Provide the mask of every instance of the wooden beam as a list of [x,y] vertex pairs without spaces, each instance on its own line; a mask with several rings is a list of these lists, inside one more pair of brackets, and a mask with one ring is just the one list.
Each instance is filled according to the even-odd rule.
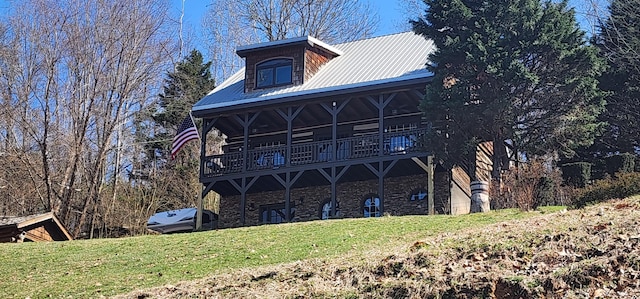
[[380,201],[380,210],[381,216],[380,214],[381,217],[384,212],[384,183],[384,162],[379,160],[378,165],[378,194]]
[[428,213],[431,215],[435,214],[434,201],[434,166],[433,161],[434,157],[430,154],[427,158],[427,162],[426,164],[418,157],[412,157],[411,159],[421,168],[426,172],[428,177],[427,180],[428,206]]
[[435,214],[434,201],[435,203],[434,190],[434,172],[435,174],[433,162],[434,157],[430,154],[427,158],[428,176],[427,188],[428,192],[428,212],[431,216]]
[[[200,177],[204,177],[204,163],[206,155],[207,133],[213,128],[213,124],[217,121],[218,118],[211,119],[204,119],[201,140],[201,151],[200,156],[199,171]],[[197,210],[196,217],[195,230],[198,231],[202,229],[202,221],[204,205],[204,198],[210,190],[205,187],[202,191],[201,195],[198,200]]]
[[364,165],[375,175],[377,176],[379,172],[377,168],[373,167],[370,163],[365,163]]
[[[430,171],[429,166],[422,161],[421,161],[419,157],[412,157],[411,159],[421,168],[427,173],[429,173],[431,170]],[[433,156],[428,156],[431,157]]]
[[327,180],[330,184],[331,182],[331,178],[334,176],[329,174],[322,168],[318,168],[317,171],[321,173]]
[[204,135],[210,131],[211,130],[218,119],[217,117],[215,118],[209,119],[205,119],[203,125],[203,129],[202,134]]
[[242,177],[241,180],[241,184],[239,184],[233,179],[227,180],[241,193],[240,216],[242,225],[246,224],[245,223],[245,219],[246,199],[246,192],[255,182],[255,181],[260,177],[256,176],[251,179],[249,183],[246,182],[247,177]]

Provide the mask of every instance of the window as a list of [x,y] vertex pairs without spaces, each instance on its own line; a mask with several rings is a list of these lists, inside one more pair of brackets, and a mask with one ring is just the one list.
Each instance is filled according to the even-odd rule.
[[380,217],[381,215],[380,203],[381,203],[379,196],[374,194],[367,195],[363,202],[363,211],[364,217]]
[[339,216],[340,215],[339,206],[339,202],[336,201],[336,207],[335,211],[336,213],[334,216],[331,212],[332,208],[332,204],[331,199],[326,199],[322,204],[320,207],[320,219],[324,220],[329,219],[335,216]]
[[292,71],[293,59],[281,58],[279,59],[274,59],[263,62],[256,65],[256,88],[263,88],[286,85],[292,83]]
[[[260,206],[260,222],[267,224],[275,224],[285,222],[286,218],[285,202],[280,204],[268,205]],[[290,207],[291,219],[293,219],[295,215],[295,207]]]
[[412,191],[410,197],[409,201],[421,201],[427,198],[428,193],[427,192],[424,188],[420,188]]

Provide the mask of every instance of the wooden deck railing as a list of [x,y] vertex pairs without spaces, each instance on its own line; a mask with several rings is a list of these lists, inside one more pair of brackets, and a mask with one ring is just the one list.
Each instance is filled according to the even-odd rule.
[[[332,140],[301,143],[291,145],[291,153],[287,152],[287,145],[258,149],[252,149],[247,152],[247,162],[243,158],[243,152],[237,152],[208,156],[203,161],[204,176],[209,177],[245,171],[254,171],[286,167],[289,158],[292,166],[338,161],[350,159],[358,159],[378,156],[380,152],[379,135],[374,134],[337,139],[337,150],[334,150]],[[384,134],[383,150],[382,155],[399,155],[418,150],[421,146],[421,136],[426,133],[426,129],[415,129]]]

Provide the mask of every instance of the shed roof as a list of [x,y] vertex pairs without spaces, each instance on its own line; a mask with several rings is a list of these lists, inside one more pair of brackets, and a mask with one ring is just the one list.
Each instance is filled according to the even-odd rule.
[[19,217],[13,216],[0,216],[0,229],[13,228],[20,231],[32,229],[33,227],[45,225],[53,229],[55,234],[62,240],[71,240],[73,239],[66,229],[52,212],[40,214]]
[[276,88],[256,91],[248,93],[244,93],[244,84],[245,72],[244,68],[227,79],[194,105],[192,110],[197,117],[209,111],[220,109],[238,108],[244,105],[254,105],[266,104],[273,100],[299,99],[301,97],[321,96],[328,93],[345,92],[356,89],[374,89],[383,85],[393,83],[412,82],[418,79],[429,79],[433,74],[427,70],[428,56],[435,51],[434,42],[412,32],[400,33],[339,44],[332,46],[343,54],[331,60],[326,64],[309,80],[301,85]]

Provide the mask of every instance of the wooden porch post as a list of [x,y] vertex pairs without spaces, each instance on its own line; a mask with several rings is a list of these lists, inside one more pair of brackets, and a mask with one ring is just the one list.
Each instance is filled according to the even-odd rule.
[[[203,122],[201,141],[199,171],[199,175],[201,178],[204,177],[204,163],[206,156],[207,133],[213,128],[213,124],[216,122],[217,118],[212,119],[205,119]],[[202,230],[202,221],[204,206],[204,198],[211,189],[203,188],[201,195],[198,200],[196,217],[195,230],[198,231]]]
[[343,176],[350,167],[350,165],[346,165],[341,169],[339,173],[337,173],[337,168],[334,166],[331,167],[331,174],[329,174],[322,168],[317,169],[331,184],[331,191],[332,211],[332,215],[336,216],[335,215],[336,211],[337,199],[337,190],[336,185],[337,181]]
[[335,216],[336,215],[337,197],[337,188],[336,167],[332,165],[331,170],[331,177],[330,181],[331,187],[331,215]]
[[384,178],[388,173],[395,165],[399,160],[391,160],[389,164],[385,167],[383,161],[379,161],[377,167],[373,166],[369,163],[364,164],[372,173],[378,177],[378,195],[380,199],[380,209],[382,214],[384,210],[384,198],[383,194],[384,190]]
[[383,161],[379,161],[378,164],[378,192],[380,199],[380,209],[381,217],[384,212],[384,189],[385,191],[384,184],[384,177],[386,173],[384,170],[384,165]]
[[241,179],[241,183],[239,186],[238,183],[233,179],[227,181],[232,184],[241,194],[240,215],[240,220],[242,225],[244,226],[245,224],[245,220],[246,198],[246,193],[248,190],[255,182],[259,177],[255,176],[247,183],[246,179],[248,178],[246,177],[242,177]]
[[[248,151],[249,127],[251,123],[253,123],[260,113],[258,110],[254,115],[250,117],[248,112],[244,114],[244,119],[239,117],[238,115],[234,115],[235,120],[243,126],[244,136],[242,151],[243,158],[242,169],[242,173],[246,173],[248,161]],[[246,195],[247,188],[246,185],[246,177],[243,177],[242,180],[241,195],[241,199],[240,216],[242,225],[246,224],[245,223]]]
[[[377,101],[371,97],[367,97],[370,103],[375,106],[378,110],[378,156],[381,157],[385,155],[384,141],[384,109],[396,95],[396,93],[391,93],[385,100],[385,96],[382,94],[379,95]],[[380,199],[380,208],[382,214],[384,210],[384,177],[388,171],[384,171],[384,165],[382,161],[380,161],[377,170],[373,171],[378,177],[378,195]]]
[[435,214],[434,201],[435,203],[434,190],[434,170],[433,157],[434,156],[430,155],[427,157],[428,177],[427,185],[428,201],[428,212],[431,216]]
[[278,174],[271,174],[285,189],[285,222],[291,222],[290,207],[291,209],[290,200],[290,192],[293,185],[300,177],[304,172],[304,170],[297,172],[293,178],[291,178],[291,172],[289,171],[285,172],[285,177],[284,181]]

